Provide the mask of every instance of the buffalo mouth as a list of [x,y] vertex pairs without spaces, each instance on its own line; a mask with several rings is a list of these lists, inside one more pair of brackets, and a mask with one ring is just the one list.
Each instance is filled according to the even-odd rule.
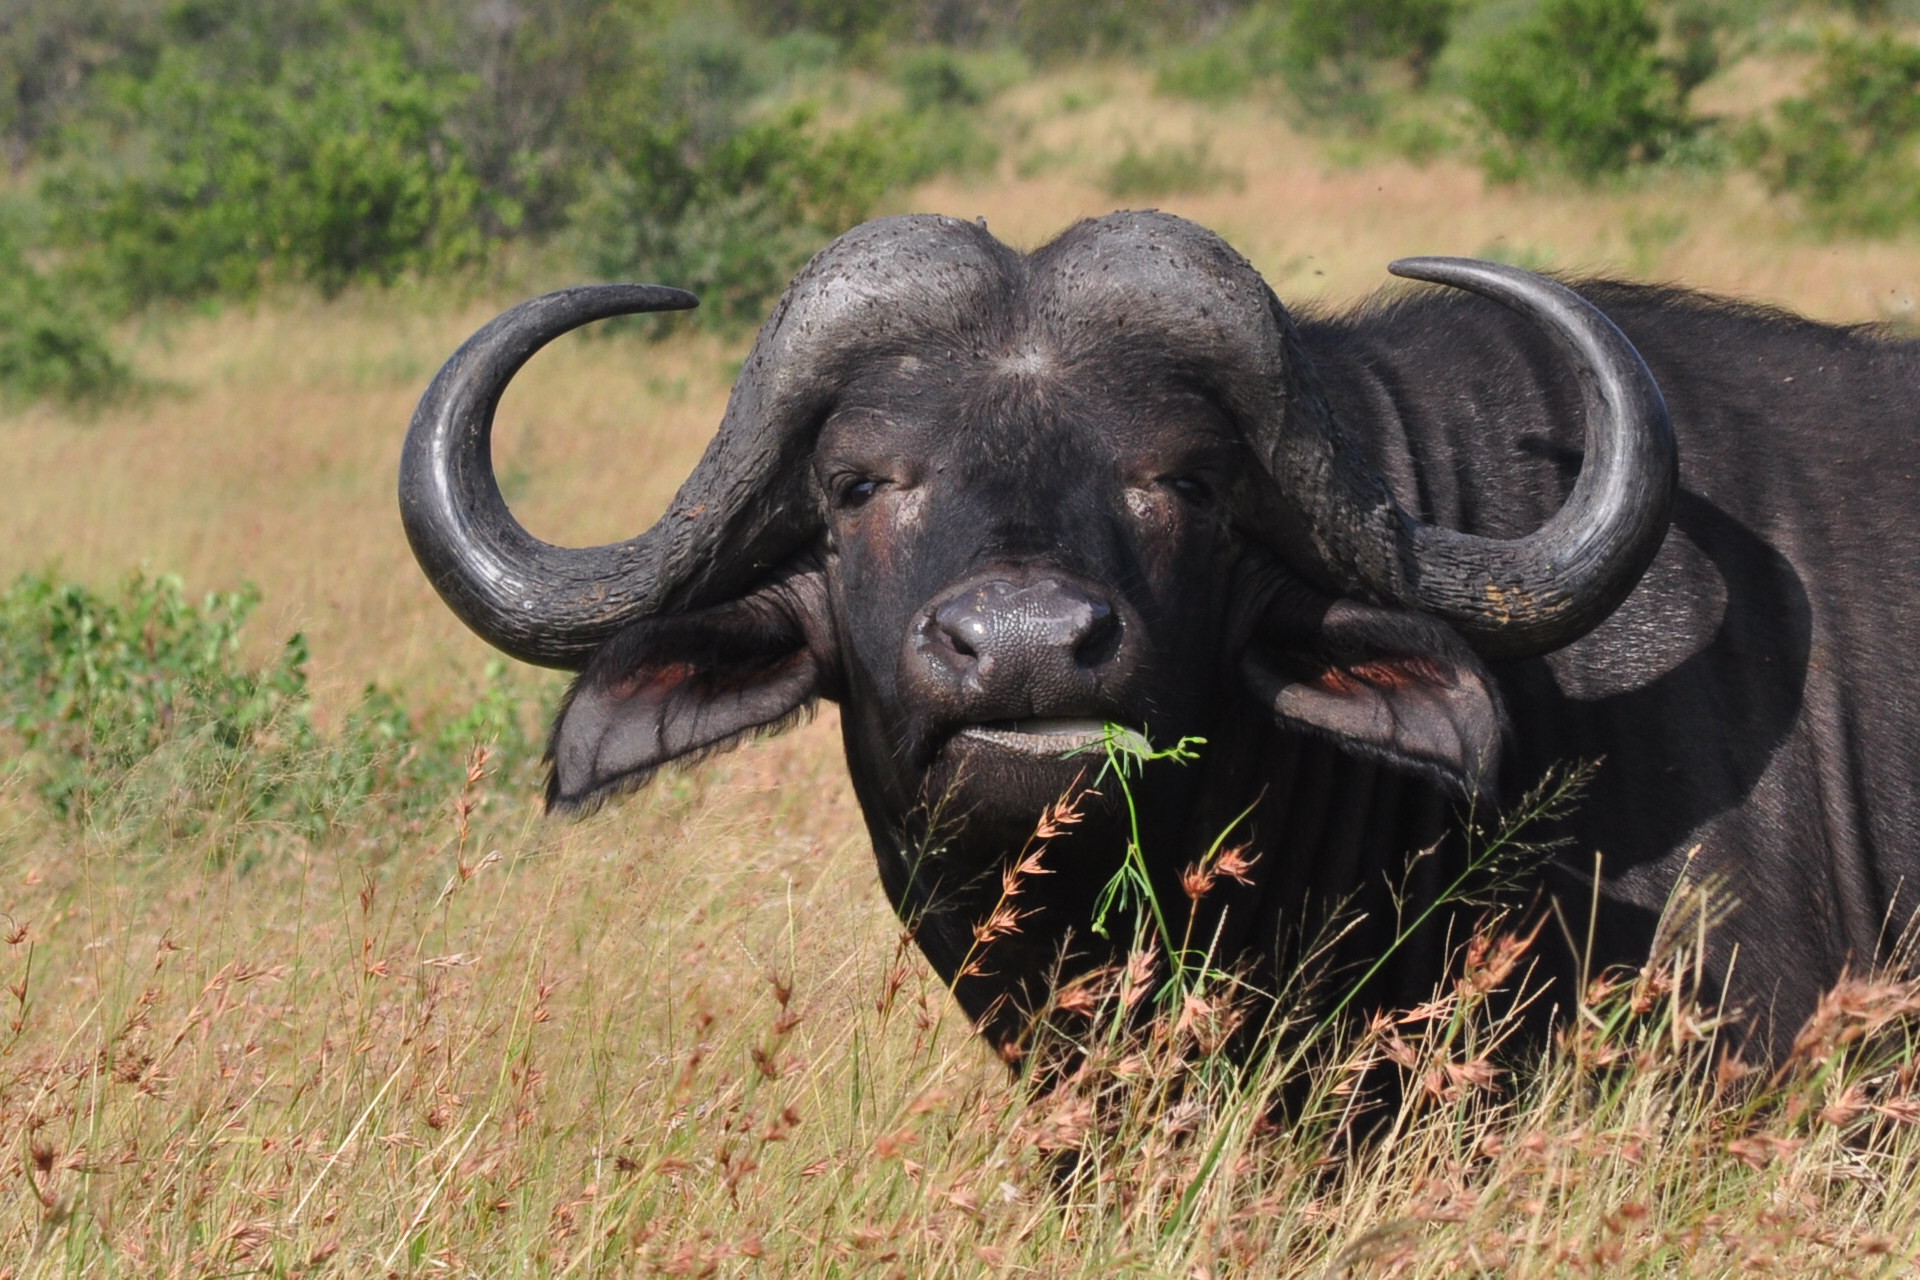
[[921,782],[925,796],[937,797],[943,817],[963,823],[969,834],[968,845],[984,853],[1005,846],[1018,847],[1031,838],[1041,819],[1061,804],[1070,804],[1082,818],[1101,818],[1109,806],[1099,792],[1088,789],[1105,764],[1110,720],[1086,715],[1035,716],[963,723],[948,730]]
[[1146,741],[1135,718],[1113,711],[1101,714],[1075,707],[1072,713],[964,722],[947,729],[917,784],[929,811],[963,825],[969,834],[966,846],[982,853],[1022,846],[1034,837],[1037,824],[1064,807],[1074,811],[1077,848],[1095,850],[1124,830],[1123,788],[1101,785],[1116,755],[1144,752]]
[[1108,720],[1079,717],[1033,717],[963,726],[954,735],[955,741],[970,745],[980,745],[1014,754],[1042,758],[1055,758],[1097,750],[1107,742],[1109,734]]

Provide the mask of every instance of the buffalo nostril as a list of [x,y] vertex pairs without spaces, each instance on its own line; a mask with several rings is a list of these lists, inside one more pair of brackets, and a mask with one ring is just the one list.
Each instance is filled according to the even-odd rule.
[[1088,617],[1073,648],[1074,661],[1082,668],[1091,669],[1103,665],[1113,657],[1118,647],[1121,631],[1120,619],[1112,607],[1097,601],[1089,601]]
[[978,599],[964,596],[947,602],[932,617],[934,634],[957,656],[968,659],[977,659],[983,646],[992,644],[992,619],[982,610]]

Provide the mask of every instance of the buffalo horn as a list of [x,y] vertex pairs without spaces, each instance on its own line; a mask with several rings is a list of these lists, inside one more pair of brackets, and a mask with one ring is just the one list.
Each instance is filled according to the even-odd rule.
[[1409,603],[1452,622],[1483,654],[1515,658],[1549,652],[1581,636],[1613,612],[1637,582],[1663,542],[1678,482],[1676,446],[1662,394],[1635,349],[1605,315],[1564,285],[1518,268],[1472,259],[1422,257],[1397,260],[1388,269],[1403,277],[1464,289],[1500,302],[1541,326],[1564,349],[1581,394],[1585,420],[1585,458],[1573,490],[1559,511],[1534,533],[1510,540],[1480,537],[1411,520],[1405,521],[1417,574],[1408,585]]
[[681,290],[652,285],[587,285],[550,293],[511,308],[475,333],[442,367],[416,409],[403,450],[398,491],[403,523],[416,558],[447,605],[480,636],[516,658],[542,665],[577,668],[592,651],[596,640],[613,632],[656,576],[649,571],[662,552],[660,529],[619,544],[581,549],[559,548],[532,536],[509,511],[493,474],[491,437],[495,413],[508,382],[535,353],[558,336],[588,323],[615,316],[692,308],[698,300]]
[[930,315],[974,314],[982,309],[982,290],[1004,286],[1010,255],[980,228],[948,218],[906,217],[868,223],[830,244],[790,286],[744,363],[716,436],[662,518],[647,532],[619,544],[577,549],[556,547],[530,535],[508,511],[492,471],[491,433],[495,411],[510,379],[545,343],[583,324],[619,315],[690,308],[697,300],[681,290],[649,285],[591,285],[558,291],[512,308],[481,329],[442,368],[419,403],[404,446],[399,491],[403,522],[417,560],[448,606],[482,638],[514,657],[539,665],[581,670],[601,643],[631,623],[659,613],[702,607],[753,587],[816,538],[821,526],[808,463],[815,434],[848,370],[865,353],[905,354],[902,331],[924,329]]
[[1663,397],[1635,349],[1602,313],[1563,285],[1517,268],[1485,261],[1432,257],[1400,260],[1389,269],[1402,276],[1469,290],[1508,306],[1549,334],[1566,354],[1584,406],[1586,455],[1573,491],[1559,511],[1534,533],[1515,539],[1486,538],[1424,523],[1400,506],[1379,474],[1342,430],[1287,315],[1273,302],[1255,327],[1280,351],[1281,402],[1260,416],[1252,438],[1268,487],[1243,513],[1254,535],[1327,590],[1365,594],[1379,602],[1415,608],[1448,621],[1482,654],[1505,659],[1540,655],[1573,642],[1610,614],[1634,587],[1663,542],[1678,481],[1676,449]]

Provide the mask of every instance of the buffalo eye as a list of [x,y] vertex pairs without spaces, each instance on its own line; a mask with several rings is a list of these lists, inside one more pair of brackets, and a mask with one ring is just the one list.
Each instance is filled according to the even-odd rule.
[[862,507],[877,493],[883,482],[875,478],[863,476],[849,476],[835,488],[835,505],[842,510],[853,510]]
[[1187,475],[1177,475],[1163,478],[1162,483],[1170,489],[1184,501],[1196,507],[1205,507],[1211,505],[1214,499],[1214,491],[1211,485],[1199,477]]

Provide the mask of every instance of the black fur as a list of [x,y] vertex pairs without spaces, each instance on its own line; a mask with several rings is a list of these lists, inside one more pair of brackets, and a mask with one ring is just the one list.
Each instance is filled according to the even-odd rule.
[[[846,750],[887,891],[934,965],[990,1038],[1014,1041],[1050,981],[1112,958],[1086,930],[1093,900],[1118,855],[1120,822],[1109,796],[1055,846],[1056,874],[1034,881],[1021,934],[997,945],[990,973],[968,972],[974,924],[994,903],[998,868],[1076,767],[959,752],[969,697],[920,673],[907,638],[942,592],[1049,576],[1119,615],[1129,649],[1070,696],[997,688],[992,719],[1086,715],[1144,726],[1156,742],[1206,737],[1198,763],[1150,769],[1138,788],[1160,893],[1179,901],[1178,874],[1240,812],[1258,862],[1253,885],[1223,884],[1197,928],[1261,982],[1277,987],[1326,910],[1350,902],[1368,914],[1344,945],[1352,959],[1375,954],[1393,928],[1387,884],[1428,893],[1456,870],[1461,798],[1514,799],[1555,763],[1601,761],[1586,800],[1541,836],[1562,842],[1533,885],[1584,923],[1594,853],[1603,857],[1594,965],[1639,959],[1682,876],[1723,881],[1738,905],[1712,941],[1709,979],[1750,1015],[1759,1052],[1781,1047],[1827,985],[1881,959],[1920,901],[1920,667],[1908,652],[1920,626],[1920,348],[1906,340],[1680,290],[1602,281],[1574,282],[1636,345],[1667,397],[1680,446],[1682,491],[1667,544],[1626,604],[1590,635],[1545,658],[1482,662],[1442,623],[1356,601],[1326,601],[1250,541],[1229,500],[1246,465],[1243,431],[1200,334],[1159,329],[1152,306],[1092,318],[1061,309],[1041,252],[1001,254],[992,303],[977,313],[925,316],[925,338],[852,365],[814,445],[814,487],[828,530],[807,554],[817,588],[644,622],[610,644],[575,688],[555,730],[554,756],[574,749],[569,722],[592,700],[677,663],[702,672],[595,713],[603,730],[624,703],[654,717],[655,744],[549,792],[565,808],[642,780],[656,765],[783,723],[821,695],[841,701]],[[1561,506],[1580,464],[1581,402],[1561,352],[1513,313],[1468,295],[1422,291],[1299,322],[1298,341],[1342,428],[1419,519],[1505,538],[1532,532]],[[1444,965],[1445,925],[1436,925],[1380,976],[1377,999],[1422,999]]]

